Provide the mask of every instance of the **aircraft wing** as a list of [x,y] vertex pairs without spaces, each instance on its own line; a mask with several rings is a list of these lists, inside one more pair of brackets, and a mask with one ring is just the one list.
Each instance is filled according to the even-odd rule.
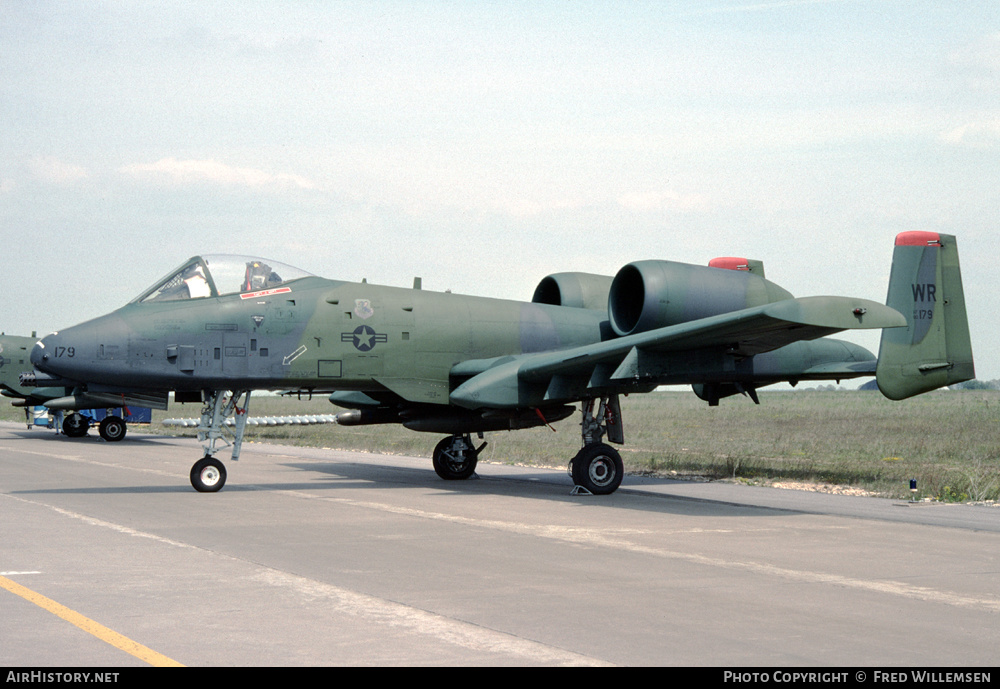
[[472,409],[485,407],[502,408],[528,406],[575,397],[589,390],[640,390],[677,382],[697,382],[690,380],[675,380],[682,370],[689,377],[708,359],[718,363],[720,356],[729,361],[747,358],[805,340],[812,340],[848,329],[876,329],[906,326],[906,319],[898,311],[873,301],[852,298],[823,296],[790,299],[570,349],[491,360],[464,361],[452,370],[454,376],[470,378],[451,393],[452,403]]

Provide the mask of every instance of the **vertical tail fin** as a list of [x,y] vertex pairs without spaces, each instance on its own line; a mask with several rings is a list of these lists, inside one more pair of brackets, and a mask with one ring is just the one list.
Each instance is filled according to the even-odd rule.
[[904,315],[907,321],[907,328],[888,328],[883,330],[877,367],[877,384],[883,394],[890,399],[899,400],[942,387],[974,378],[974,365],[956,240],[954,236],[935,233],[914,231],[901,233],[896,238],[886,304]]

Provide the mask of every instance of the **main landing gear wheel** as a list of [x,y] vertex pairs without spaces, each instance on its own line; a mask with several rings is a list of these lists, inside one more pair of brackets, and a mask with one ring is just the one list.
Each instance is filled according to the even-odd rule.
[[63,432],[67,437],[76,438],[85,436],[89,430],[90,424],[89,420],[78,412],[65,417],[62,427]]
[[595,443],[584,447],[571,462],[572,470],[572,477],[575,484],[595,495],[604,495],[613,493],[621,484],[624,472],[623,462],[620,455],[614,448],[602,443]]
[[226,481],[226,471],[224,465],[218,460],[210,456],[206,456],[193,465],[190,475],[191,485],[199,492],[217,492],[223,487]]
[[120,441],[126,436],[126,423],[120,417],[114,416],[107,416],[99,423],[99,433],[102,438],[109,442],[115,442]]
[[433,466],[439,477],[445,480],[463,480],[472,476],[476,469],[479,451],[474,447],[469,436],[456,436],[448,437],[439,442],[433,453]]

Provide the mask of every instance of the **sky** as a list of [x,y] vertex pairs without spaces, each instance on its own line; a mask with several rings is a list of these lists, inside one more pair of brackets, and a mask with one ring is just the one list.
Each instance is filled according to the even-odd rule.
[[[226,252],[264,256],[325,277],[408,286],[420,275],[425,289],[529,300],[538,281],[553,272],[581,271],[612,275],[631,260],[662,259],[705,265],[712,257],[737,255],[764,261],[767,277],[798,296],[833,294],[885,301],[894,237],[904,230],[931,230],[958,238],[978,379],[1000,379],[995,260],[1000,250],[1000,8],[996,1],[864,0],[370,1],[0,0],[0,294],[0,332],[39,335],[112,311],[195,254]],[[841,335],[878,352],[877,333]]]

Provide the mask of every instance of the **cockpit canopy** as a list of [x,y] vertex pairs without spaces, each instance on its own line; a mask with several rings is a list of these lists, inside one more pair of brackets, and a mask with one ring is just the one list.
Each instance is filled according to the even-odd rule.
[[135,303],[182,300],[219,296],[228,294],[269,290],[288,282],[313,275],[302,270],[279,262],[248,256],[217,254],[193,257],[132,301]]

